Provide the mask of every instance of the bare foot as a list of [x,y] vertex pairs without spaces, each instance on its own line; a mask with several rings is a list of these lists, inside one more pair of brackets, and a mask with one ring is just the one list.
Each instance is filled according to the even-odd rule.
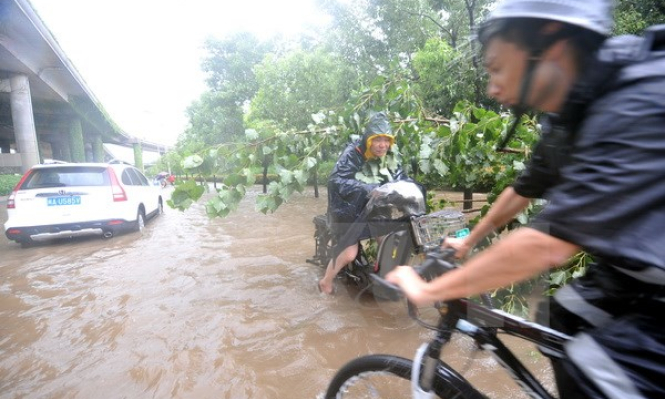
[[334,292],[334,288],[331,283],[331,285],[326,284],[323,279],[318,282],[318,287],[319,291],[328,295],[332,295]]

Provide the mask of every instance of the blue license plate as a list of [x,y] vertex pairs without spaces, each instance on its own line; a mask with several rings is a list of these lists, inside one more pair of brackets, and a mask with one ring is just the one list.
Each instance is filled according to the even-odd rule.
[[81,203],[81,197],[79,196],[69,196],[65,197],[51,197],[47,198],[47,205],[50,206],[73,205],[80,205]]

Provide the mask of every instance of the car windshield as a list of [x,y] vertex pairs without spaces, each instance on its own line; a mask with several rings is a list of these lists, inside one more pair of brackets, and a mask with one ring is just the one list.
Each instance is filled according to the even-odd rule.
[[100,167],[68,167],[66,168],[35,169],[28,177],[21,187],[21,189],[30,189],[54,187],[98,186],[105,186],[110,184],[110,180],[106,168]]

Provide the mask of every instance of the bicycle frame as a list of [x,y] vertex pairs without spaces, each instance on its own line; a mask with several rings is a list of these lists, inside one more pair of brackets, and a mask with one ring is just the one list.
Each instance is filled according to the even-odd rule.
[[[430,390],[434,377],[433,364],[441,364],[450,378],[465,380],[439,359],[443,348],[450,340],[453,331],[457,331],[471,337],[481,348],[490,352],[497,361],[511,376],[530,397],[540,399],[550,399],[554,398],[501,340],[497,336],[497,330],[501,330],[510,335],[535,343],[549,357],[565,357],[563,346],[570,336],[530,321],[511,315],[500,310],[491,309],[473,302],[468,299],[460,299],[443,304],[439,309],[441,315],[438,325],[434,328],[437,332],[435,337],[427,346],[422,364],[418,364],[418,368],[424,371],[421,375],[419,385],[426,391]],[[467,382],[470,391],[465,394],[470,398],[485,398]],[[414,398],[419,395],[414,388]]]

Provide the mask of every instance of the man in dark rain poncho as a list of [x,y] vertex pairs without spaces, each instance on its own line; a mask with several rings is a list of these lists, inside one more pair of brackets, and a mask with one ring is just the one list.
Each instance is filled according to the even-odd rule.
[[368,201],[369,193],[375,188],[387,182],[409,179],[402,169],[397,152],[393,150],[394,138],[388,117],[383,111],[371,115],[362,138],[358,141],[348,145],[338,159],[328,181],[328,214],[338,245],[334,251],[335,256],[328,265],[324,276],[319,282],[319,288],[323,293],[332,294],[334,290],[333,280],[342,268],[354,260],[358,252],[358,241],[370,237],[369,228],[350,230],[360,215]]

